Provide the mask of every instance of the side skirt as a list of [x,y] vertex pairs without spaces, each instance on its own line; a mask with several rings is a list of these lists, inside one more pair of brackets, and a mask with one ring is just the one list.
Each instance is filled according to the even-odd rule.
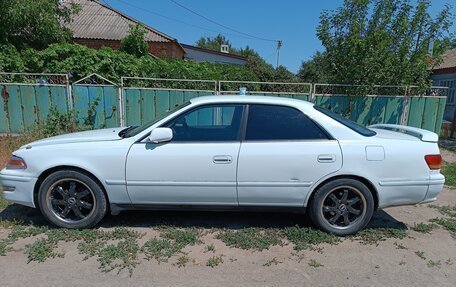
[[225,211],[250,212],[273,212],[296,213],[305,213],[306,209],[305,207],[285,207],[263,206],[231,206],[197,205],[167,205],[145,204],[118,204],[110,203],[110,210],[112,215],[117,215],[123,211],[133,210],[138,211],[138,210],[165,211],[208,211],[221,212]]

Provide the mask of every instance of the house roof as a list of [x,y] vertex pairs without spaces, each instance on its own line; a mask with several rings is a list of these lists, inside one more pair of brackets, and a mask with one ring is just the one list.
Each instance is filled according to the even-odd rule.
[[139,24],[145,28],[147,32],[144,37],[147,42],[177,42],[175,39],[142,23],[135,19],[117,10],[112,8],[105,4],[95,0],[67,0],[80,5],[81,9],[77,15],[74,15],[71,22],[64,25],[72,30],[74,38],[96,39],[113,40],[120,40],[127,36],[131,25]]
[[181,44],[185,51],[186,49],[199,51],[211,54],[229,57],[232,58],[234,58],[242,60],[247,60],[247,57],[239,55],[234,54],[226,53],[221,52],[203,48],[198,47],[190,45],[185,44]]
[[434,72],[435,70],[446,69],[455,68],[456,66],[456,47],[455,49],[451,49],[445,52],[442,56],[442,62],[437,66],[433,68]]

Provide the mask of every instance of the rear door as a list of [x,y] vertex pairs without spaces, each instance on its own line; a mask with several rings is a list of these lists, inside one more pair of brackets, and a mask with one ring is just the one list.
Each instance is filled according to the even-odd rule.
[[338,170],[342,167],[342,159],[341,152],[338,142],[330,137],[316,124],[300,111],[292,107],[273,105],[248,105],[248,117],[244,140],[241,144],[238,165],[238,194],[239,204],[245,206],[254,205],[277,206],[302,206],[312,185],[323,177]]

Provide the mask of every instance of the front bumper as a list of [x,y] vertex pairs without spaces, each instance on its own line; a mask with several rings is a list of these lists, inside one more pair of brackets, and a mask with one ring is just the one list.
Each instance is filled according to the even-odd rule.
[[34,188],[38,178],[33,177],[8,174],[3,170],[0,174],[0,182],[2,186],[3,192],[3,198],[8,201],[35,208],[34,197]]

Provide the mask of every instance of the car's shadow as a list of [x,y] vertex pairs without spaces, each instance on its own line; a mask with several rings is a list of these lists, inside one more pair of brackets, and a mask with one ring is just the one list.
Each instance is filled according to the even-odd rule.
[[[178,227],[225,228],[230,229],[239,229],[249,227],[274,228],[282,228],[290,226],[312,227],[309,217],[305,214],[289,213],[265,212],[230,212],[182,211],[126,211],[114,216],[108,214],[98,226],[105,228],[126,227],[141,227],[146,228],[167,225]],[[15,220],[30,224],[37,226],[47,226],[48,224],[41,214],[38,209],[29,208],[15,204],[12,204],[0,212],[0,220]],[[390,215],[383,210],[375,211],[373,218],[366,228],[384,228],[407,229],[407,226]]]

